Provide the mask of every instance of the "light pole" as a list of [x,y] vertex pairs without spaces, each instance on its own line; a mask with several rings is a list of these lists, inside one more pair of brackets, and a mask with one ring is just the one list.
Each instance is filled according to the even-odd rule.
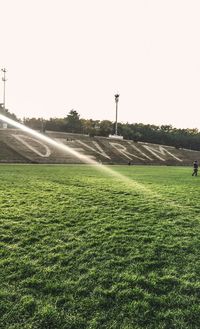
[[1,70],[3,73],[2,81],[4,82],[3,97],[3,106],[5,112],[5,91],[6,77],[6,72],[7,72],[5,68],[1,69]]
[[116,108],[116,115],[115,130],[115,135],[117,135],[117,123],[118,109],[119,95],[120,94],[115,94],[115,98]]

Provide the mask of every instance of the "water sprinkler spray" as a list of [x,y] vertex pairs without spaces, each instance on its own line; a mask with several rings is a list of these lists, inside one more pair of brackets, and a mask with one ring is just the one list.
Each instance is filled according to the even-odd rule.
[[45,135],[38,132],[16,121],[11,119],[4,115],[0,114],[0,120],[1,120],[16,128],[17,128],[27,133],[32,136],[37,138],[42,141],[47,143],[64,152],[65,153],[70,154],[74,156],[83,162],[83,163],[91,165],[95,165],[95,168],[119,180],[126,185],[126,187],[136,190],[143,193],[154,194],[155,196],[155,193],[149,189],[145,187],[145,185],[139,183],[115,171],[107,166],[103,165],[100,163],[79,152],[75,151],[75,150],[68,146],[58,142]]

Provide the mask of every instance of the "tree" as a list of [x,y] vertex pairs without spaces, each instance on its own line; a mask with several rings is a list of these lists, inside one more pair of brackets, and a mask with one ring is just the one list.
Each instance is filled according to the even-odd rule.
[[48,120],[46,120],[46,122],[45,126],[46,130],[59,131],[64,132],[66,129],[66,123],[64,119],[62,118],[51,118]]
[[77,111],[76,111],[72,109],[67,116],[65,120],[66,120],[66,128],[67,132],[77,133],[81,133],[81,129],[82,127],[81,123],[80,116]]
[[41,119],[39,118],[24,118],[23,121],[24,124],[32,129],[39,130],[41,130]]
[[85,119],[80,119],[82,128],[82,132],[83,134],[87,134],[92,137],[93,136],[98,135],[99,127],[99,122],[100,122],[99,120]]
[[[15,121],[19,121],[18,122],[20,121],[15,114],[10,112],[8,109],[4,109],[3,104],[0,104],[0,114],[1,114]],[[8,125],[8,127],[13,127],[10,125]],[[1,121],[0,124],[1,126]]]
[[110,135],[108,134],[111,134],[113,129],[113,125],[111,121],[107,120],[104,120],[100,122],[99,129],[99,134],[102,136],[106,136],[106,137]]

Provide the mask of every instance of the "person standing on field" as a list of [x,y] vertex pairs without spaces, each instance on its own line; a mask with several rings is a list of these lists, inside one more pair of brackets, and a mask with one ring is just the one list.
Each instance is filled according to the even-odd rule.
[[196,159],[193,164],[193,171],[192,176],[197,176],[198,170],[198,163]]

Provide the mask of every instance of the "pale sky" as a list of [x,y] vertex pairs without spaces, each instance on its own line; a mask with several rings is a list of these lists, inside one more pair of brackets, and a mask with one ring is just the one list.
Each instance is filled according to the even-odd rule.
[[[1,42],[0,59],[0,68],[7,68],[6,97],[6,107],[20,117],[65,117],[72,108],[79,113],[81,118],[115,121],[115,110],[114,93],[120,93],[118,121],[132,123],[139,122],[159,125],[164,124],[171,124],[175,127],[200,128],[200,0],[194,0],[11,0],[0,0],[0,38]],[[0,80],[0,102],[3,102],[3,82]]]

